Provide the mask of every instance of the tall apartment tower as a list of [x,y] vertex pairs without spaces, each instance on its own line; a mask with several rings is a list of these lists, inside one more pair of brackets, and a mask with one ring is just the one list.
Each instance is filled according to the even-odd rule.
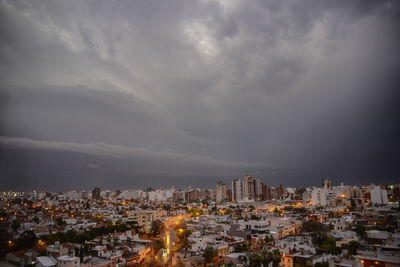
[[216,188],[216,201],[217,203],[221,203],[222,201],[226,200],[226,184],[221,182],[219,182],[217,183]]
[[371,202],[371,203],[376,204],[388,204],[388,202],[387,191],[384,189],[379,188],[381,187],[375,186],[374,188],[370,190]]
[[269,185],[263,184],[262,187],[262,196],[264,201],[267,201],[272,199],[271,189]]
[[249,199],[261,199],[262,191],[262,184],[259,179],[256,179],[247,174],[244,178],[244,184],[243,189],[244,187],[243,193],[244,191],[243,197]]
[[232,183],[232,202],[237,202],[243,199],[243,184],[241,180],[239,179],[234,179]]
[[332,186],[331,181],[327,180],[329,179],[324,179],[322,182],[322,188],[325,189],[332,189]]
[[244,178],[243,187],[243,196],[244,198],[248,198],[249,194],[249,181],[251,178],[252,177],[247,174]]
[[278,198],[281,199],[285,198],[287,195],[287,193],[285,187],[282,185],[281,185],[277,188],[276,189],[276,193]]
[[248,199],[254,199],[255,195],[255,179],[251,177],[251,176],[247,174],[244,178],[244,197]]
[[254,179],[254,198],[257,200],[262,200],[262,184],[259,179]]

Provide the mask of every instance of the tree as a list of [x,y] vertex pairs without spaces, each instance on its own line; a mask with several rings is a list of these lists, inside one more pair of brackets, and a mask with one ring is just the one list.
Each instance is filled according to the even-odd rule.
[[351,208],[350,208],[352,211],[356,209],[356,203],[354,199],[352,198],[350,199],[351,203]]
[[324,250],[328,250],[328,248],[329,248],[336,245],[336,239],[331,236],[325,236],[323,242],[322,240],[322,244],[320,244],[320,247]]
[[334,255],[337,255],[341,253],[341,249],[340,247],[336,247],[336,242],[335,238],[331,236],[326,236],[328,235],[324,232],[317,231],[312,234],[312,242],[321,250]]
[[261,256],[261,261],[263,265],[264,266],[268,266],[269,264],[272,260],[272,253],[268,251],[264,250],[263,249]]
[[315,231],[317,232],[313,232],[312,237],[312,243],[317,246],[320,247],[326,238],[326,233],[319,231]]
[[188,242],[188,238],[191,234],[192,232],[190,230],[182,229],[178,229],[177,234],[177,235],[179,239],[179,243],[180,243],[182,247],[188,247],[189,243]]
[[261,267],[262,261],[262,257],[259,255],[255,253],[252,253],[249,258],[250,267]]
[[273,266],[279,266],[279,264],[281,261],[282,256],[280,251],[278,249],[274,249],[272,252],[272,260]]
[[69,242],[73,242],[75,240],[76,236],[77,236],[76,231],[72,230],[68,230],[66,233],[66,237]]
[[320,249],[334,255],[337,255],[341,253],[341,248],[337,247],[336,246],[336,241],[334,237],[330,236],[326,236],[325,239],[320,246]]
[[137,222],[138,221],[129,221],[125,224],[128,225],[130,229],[136,231],[134,232],[138,232],[142,230],[143,230],[143,226],[139,226]]
[[35,216],[32,220],[33,223],[38,224],[39,224],[39,218]]
[[366,234],[366,230],[364,226],[362,225],[357,225],[355,230],[356,232],[360,237],[360,238],[364,240],[365,239],[367,235]]
[[152,235],[153,236],[155,237],[160,234],[161,230],[162,230],[163,224],[162,222],[158,220],[154,220],[151,225],[151,229],[150,231]]
[[249,245],[248,245],[244,243],[242,244],[235,245],[234,250],[235,252],[240,253],[247,252],[249,249]]
[[165,246],[165,245],[163,240],[158,239],[154,241],[153,248],[156,253],[161,249],[166,247]]
[[22,233],[20,237],[19,237],[17,241],[18,247],[19,249],[23,249],[30,248],[34,247],[38,239],[33,231],[29,230]]
[[360,247],[360,243],[356,241],[350,241],[348,248],[348,254],[349,256],[354,255],[358,254],[357,253],[357,249]]
[[66,226],[67,222],[66,224],[66,221],[61,218],[57,218],[56,220],[56,224],[59,226]]
[[268,264],[272,262],[272,265],[275,266],[279,266],[279,264],[281,261],[282,256],[280,251],[277,249],[273,249],[275,250],[269,251],[263,250],[261,254],[261,262],[264,266],[268,266]]
[[217,255],[217,253],[212,246],[207,246],[204,251],[203,255],[205,262],[206,263],[210,263],[214,262],[215,259]]
[[20,227],[20,223],[16,220],[15,220],[11,223],[11,227],[14,232],[16,232]]
[[271,235],[266,235],[264,238],[265,242],[268,243],[275,241],[274,240],[273,236]]

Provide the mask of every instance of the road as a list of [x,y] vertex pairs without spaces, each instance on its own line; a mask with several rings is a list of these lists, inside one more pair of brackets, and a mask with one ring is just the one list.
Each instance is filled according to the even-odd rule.
[[161,250],[157,253],[156,258],[156,260],[163,263],[167,266],[171,266],[171,259],[173,248],[175,247],[176,243],[176,234],[175,227],[180,224],[190,216],[186,215],[179,215],[181,216],[176,216],[168,219],[164,224],[164,230],[161,236],[164,241],[165,247],[166,248]]

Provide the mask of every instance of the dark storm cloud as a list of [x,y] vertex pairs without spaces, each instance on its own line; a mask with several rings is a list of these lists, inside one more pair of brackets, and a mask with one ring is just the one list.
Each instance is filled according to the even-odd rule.
[[[192,179],[197,178],[212,182],[216,173],[222,177],[226,175],[232,176],[250,169],[254,170],[268,168],[262,163],[225,162],[206,156],[198,156],[167,149],[157,151],[146,148],[135,148],[99,143],[80,143],[39,141],[23,138],[2,137],[0,143],[7,156],[3,161],[3,165],[7,166],[5,182],[15,188],[23,188],[27,186],[38,188],[45,186],[49,189],[59,182],[58,173],[61,179],[66,179],[70,182],[62,186],[71,190],[77,182],[89,189],[95,183],[105,185],[114,188],[121,186],[130,186],[133,182],[138,186],[145,186],[151,183],[156,183],[161,186],[170,185],[171,181],[182,184],[191,185]],[[27,178],[24,174],[26,167],[31,173],[31,178]],[[180,182],[178,178],[191,179]],[[146,181],[141,180],[146,177]]]
[[[0,5],[0,93],[1,168],[2,186],[61,188],[66,185],[89,187],[97,182],[113,187],[113,183],[134,187],[154,183],[162,185],[177,184],[209,185],[222,178],[228,180],[249,172],[271,184],[316,184],[323,175],[337,182],[361,183],[373,181],[387,182],[398,179],[399,115],[399,60],[397,54],[400,4],[396,1],[248,1],[201,0],[189,2],[176,0],[167,2],[147,1],[89,1],[74,3],[67,1],[2,1]],[[108,148],[98,155],[99,145]]]

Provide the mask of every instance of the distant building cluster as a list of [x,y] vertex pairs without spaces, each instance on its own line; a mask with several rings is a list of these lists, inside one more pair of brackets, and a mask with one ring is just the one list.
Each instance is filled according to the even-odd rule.
[[280,187],[275,188],[263,183],[258,179],[254,178],[249,175],[246,175],[243,181],[237,178],[232,181],[230,190],[226,188],[226,183],[218,182],[216,189],[216,201],[219,203],[224,202],[231,201],[236,203],[244,201],[265,201],[275,199],[283,199],[288,196],[288,192],[283,185],[278,186]]
[[343,267],[400,266],[400,184],[353,186],[341,184],[335,186],[327,179],[322,179],[320,186],[300,187],[270,186],[249,175],[245,175],[243,179],[235,178],[229,184],[219,181],[213,189],[187,188],[142,189],[128,190],[102,190],[97,186],[91,191],[71,191],[62,193],[46,192],[0,192],[0,266],[80,267],[145,266],[250,266],[287,267],[316,266]]

